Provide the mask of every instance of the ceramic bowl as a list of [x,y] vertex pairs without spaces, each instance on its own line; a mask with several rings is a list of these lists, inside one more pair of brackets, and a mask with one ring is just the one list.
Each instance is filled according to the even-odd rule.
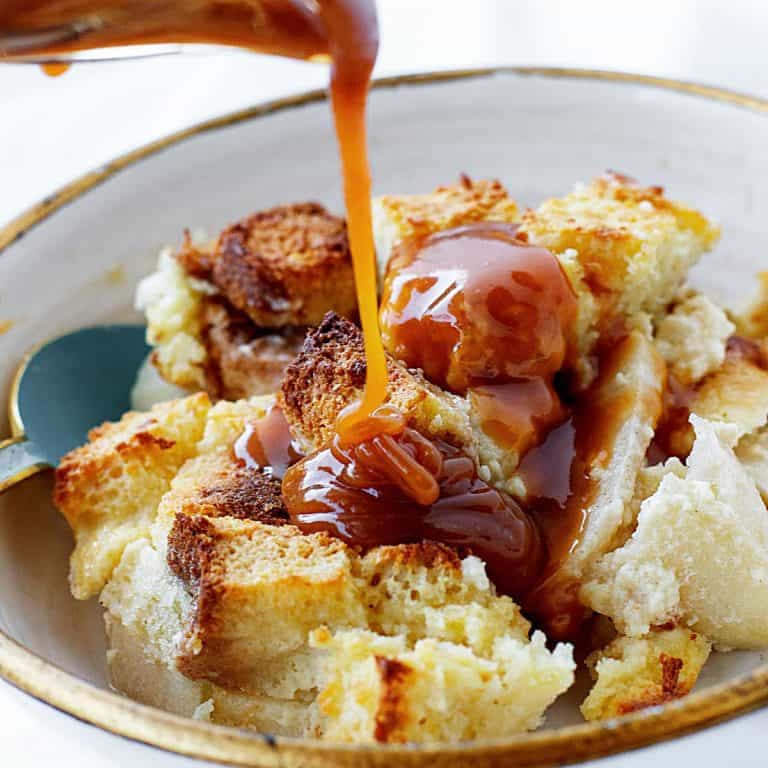
[[[555,70],[509,70],[423,75],[380,82],[371,98],[371,153],[376,192],[418,192],[454,179],[459,172],[501,178],[518,201],[532,205],[610,167],[667,187],[670,195],[695,205],[723,223],[721,245],[695,269],[695,281],[717,299],[731,301],[747,293],[768,249],[765,213],[768,208],[768,103],[720,91],[642,77]],[[131,301],[136,280],[152,269],[160,245],[179,241],[183,227],[204,227],[211,232],[255,209],[289,201],[317,199],[339,212],[342,208],[335,145],[328,108],[321,93],[312,93],[227,116],[132,152],[54,194],[0,232],[0,380],[6,396],[14,369],[26,349],[51,336],[86,324],[137,319]],[[73,543],[66,525],[49,504],[50,477],[42,474],[0,496],[0,673],[20,688],[61,709],[111,731],[173,751],[232,764],[275,766],[458,766],[535,765],[574,761],[637,746],[705,726],[768,701],[768,667],[760,653],[719,654],[710,662],[694,694],[681,701],[604,724],[578,724],[573,707],[558,705],[543,731],[506,740],[449,747],[340,747],[308,741],[271,738],[179,718],[135,703],[109,691],[105,673],[103,628],[97,602],[77,603],[67,592],[67,558]]]

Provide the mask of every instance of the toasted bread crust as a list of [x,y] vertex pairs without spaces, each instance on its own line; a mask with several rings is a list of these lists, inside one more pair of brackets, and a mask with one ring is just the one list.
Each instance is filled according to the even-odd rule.
[[178,262],[189,276],[199,280],[211,281],[212,277],[212,270],[214,261],[213,256],[212,243],[203,248],[193,242],[190,232],[187,228],[183,236],[182,244],[175,256]]
[[422,567],[429,569],[439,569],[444,572],[452,572],[457,575],[461,572],[461,559],[454,548],[441,543],[429,540],[424,540],[417,543],[378,547],[369,559],[376,562],[378,568],[402,569]]
[[588,720],[606,719],[663,704],[686,695],[693,687],[710,653],[711,645],[706,638],[686,628],[673,626],[654,628],[648,635],[638,638],[618,637],[601,650],[588,656],[587,664],[596,680],[594,687],[582,705],[582,712]]
[[318,323],[325,312],[332,309],[346,316],[355,316],[356,305],[350,252],[344,220],[332,215],[320,204],[310,202],[277,207],[256,213],[223,230],[210,259],[190,256],[183,258],[194,276],[203,276],[208,266],[209,278],[234,307],[247,314],[258,327],[275,328],[287,325],[309,325]]
[[172,528],[168,536],[167,562],[170,569],[177,577],[191,585],[199,583],[202,575],[209,567],[215,548],[215,527],[206,517],[200,516],[191,517],[186,515],[177,514]]
[[380,688],[379,701],[374,720],[374,737],[376,741],[383,743],[394,743],[407,741],[406,735],[402,733],[408,716],[407,708],[403,706],[405,697],[404,691],[408,686],[412,670],[408,665],[398,660],[376,655],[375,661],[380,680]]
[[684,665],[684,659],[662,653],[658,657],[658,665],[661,670],[661,683],[656,686],[651,686],[635,698],[619,702],[616,708],[616,713],[622,715],[642,710],[652,706],[658,706],[686,695],[690,692],[691,684],[681,683],[680,678]]
[[194,495],[186,500],[184,506],[178,510],[186,515],[205,515],[211,517],[231,517],[247,520],[255,520],[272,525],[282,525],[289,519],[282,499],[280,480],[234,462],[219,471],[204,478]]
[[210,520],[221,517],[226,517],[259,522],[273,527],[288,524],[288,515],[283,502],[279,480],[243,465],[232,456],[225,454],[202,464],[198,459],[197,481],[191,489],[178,491],[172,503],[173,523],[168,535],[167,562],[172,571],[185,582],[198,583],[202,574],[207,572],[215,547],[216,529]]
[[[281,389],[281,403],[289,423],[313,444],[318,446],[327,443],[333,435],[336,418],[342,409],[359,397],[365,384],[366,370],[365,354],[361,332],[353,323],[333,313],[328,313],[317,328],[309,333],[299,354],[286,370]],[[390,358],[388,364],[389,386],[389,401],[400,409],[409,416],[427,396],[426,384]]]
[[[128,412],[116,423],[105,423],[89,432],[90,442],[66,455],[55,472],[53,500],[74,531],[77,545],[71,557],[71,588],[76,597],[83,599],[99,593],[119,560],[124,548],[135,536],[147,534],[158,503],[182,465],[194,454],[196,442],[201,437],[210,402],[206,394],[200,393],[183,400],[160,404],[147,413]],[[132,492],[124,493],[125,487],[132,485]]]
[[[595,179],[583,190],[564,197],[547,200],[536,210],[527,210],[522,217],[521,230],[534,242],[542,244],[559,254],[574,248],[583,273],[584,283],[596,298],[600,308],[600,325],[609,324],[618,313],[644,311],[659,312],[671,298],[688,269],[700,253],[713,245],[720,233],[700,213],[667,200],[661,187],[643,187],[625,177],[609,173]],[[664,249],[671,247],[682,234],[688,239],[684,248],[672,258]],[[658,284],[651,287],[642,284],[643,270],[653,273]]]
[[472,180],[467,174],[461,174],[457,183],[438,187],[431,194],[396,196],[386,195],[376,199],[376,205],[385,211],[397,224],[402,237],[423,237],[436,231],[477,221],[501,221],[512,222],[516,220],[519,212],[515,201],[511,199],[504,185],[497,179]]

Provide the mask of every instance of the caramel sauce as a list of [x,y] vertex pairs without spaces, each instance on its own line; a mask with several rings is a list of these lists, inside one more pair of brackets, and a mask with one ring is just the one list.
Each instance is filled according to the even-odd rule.
[[[690,451],[693,440],[693,429],[689,422],[690,415],[699,389],[703,381],[693,385],[682,383],[673,374],[668,373],[664,392],[662,416],[656,430],[647,455],[648,464],[654,464],[662,462],[673,456],[685,461]],[[729,338],[726,345],[726,361],[744,361],[764,370],[768,370],[768,351],[762,342],[742,336],[734,335]]]
[[764,341],[760,341],[742,336],[734,335],[729,338],[726,345],[726,359],[739,359],[748,361],[753,365],[764,370],[768,370],[768,350]]
[[567,414],[553,386],[553,376],[562,368],[576,311],[576,297],[554,254],[518,238],[516,225],[482,222],[401,243],[391,257],[380,313],[385,344],[392,354],[410,367],[422,369],[429,381],[458,394],[469,394],[485,432],[503,445],[521,454],[540,442],[552,427],[562,422]]
[[234,445],[234,455],[249,468],[262,471],[281,480],[289,468],[302,458],[303,454],[293,440],[287,420],[279,407],[273,405],[262,418],[248,423]]
[[[432,382],[457,394],[469,394],[484,430],[502,444],[522,454],[544,441],[537,455],[541,459],[561,443],[557,436],[569,429],[569,411],[555,390],[553,377],[562,367],[576,310],[576,298],[557,260],[550,252],[519,239],[514,225],[485,223],[462,227],[399,245],[391,260],[380,313],[383,334],[390,351],[408,366],[421,369]],[[283,493],[291,520],[306,532],[325,531],[361,548],[431,539],[472,552],[485,560],[490,577],[500,591],[520,598],[543,578],[554,558],[562,558],[563,539],[570,546],[583,520],[563,507],[575,492],[570,478],[572,457],[563,458],[558,499],[560,519],[545,520],[543,540],[537,520],[512,499],[481,480],[473,459],[446,443],[429,441],[406,426],[399,413],[384,405],[359,424],[352,440],[338,434],[331,444],[292,467],[283,478]],[[528,467],[538,461],[531,453]]]
[[402,544],[427,539],[444,543],[475,554],[485,561],[490,578],[501,592],[517,595],[524,593],[540,575],[544,555],[536,525],[514,501],[478,478],[474,460],[446,443],[431,441],[408,427],[397,435],[381,435],[364,442],[344,447],[337,436],[329,447],[308,457],[287,471],[283,481],[283,494],[292,522],[306,533],[325,531],[355,546],[367,548],[384,544]]
[[470,391],[471,401],[484,432],[499,444],[521,456],[547,436],[555,426],[560,424],[568,417],[568,410],[556,392],[551,382],[543,377],[528,378],[501,384],[474,386]]
[[67,63],[59,62],[48,62],[41,64],[41,70],[48,76],[54,78],[61,76],[68,71],[71,65]]
[[526,453],[517,469],[527,488],[526,508],[540,530],[547,554],[547,565],[537,586],[523,597],[522,604],[527,613],[536,618],[549,637],[558,640],[571,640],[578,636],[581,625],[589,613],[579,599],[579,582],[562,567],[581,539],[589,508],[594,501],[599,470],[606,468],[612,459],[610,449],[632,406],[632,393],[610,386],[631,350],[632,338],[617,341],[600,356],[599,376],[593,385],[571,406],[569,416],[562,424],[550,431],[543,441]]
[[517,238],[515,225],[481,222],[446,231],[421,239],[401,242],[391,259],[382,299],[381,320],[386,347],[409,367],[420,368],[434,384],[463,395],[472,386],[554,375],[562,366],[576,309],[576,297],[554,254]]
[[693,433],[689,421],[692,406],[696,396],[696,387],[682,383],[672,374],[668,372],[662,400],[662,415],[647,453],[647,462],[652,465],[663,462],[672,457],[685,461],[690,450]]

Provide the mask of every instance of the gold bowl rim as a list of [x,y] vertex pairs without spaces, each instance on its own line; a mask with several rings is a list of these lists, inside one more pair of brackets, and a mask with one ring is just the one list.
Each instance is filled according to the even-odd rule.
[[[572,763],[640,747],[701,729],[768,704],[768,663],[760,666],[748,674],[670,703],[604,722],[580,724],[503,739],[469,742],[457,745],[341,745],[306,739],[276,737],[197,721],[140,704],[118,694],[94,686],[43,659],[0,631],[0,676],[19,689],[77,719],[129,739],[192,758],[233,765],[288,766],[434,766],[462,766],[471,758],[478,765],[503,765],[530,766]],[[133,164],[185,140],[210,131],[326,99],[326,89],[315,89],[213,118],[140,147],[72,181],[0,228],[0,253],[51,214]],[[375,89],[482,78],[500,74],[611,82],[652,87],[706,99],[768,115],[768,100],[718,87],[654,76],[600,70],[541,67],[491,67],[400,75],[374,80]]]

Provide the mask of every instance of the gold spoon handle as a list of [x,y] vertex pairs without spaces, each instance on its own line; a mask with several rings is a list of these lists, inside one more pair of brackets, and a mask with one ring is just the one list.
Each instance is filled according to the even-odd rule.
[[0,493],[34,474],[35,474],[51,466],[38,450],[34,444],[25,437],[21,436],[0,442]]

